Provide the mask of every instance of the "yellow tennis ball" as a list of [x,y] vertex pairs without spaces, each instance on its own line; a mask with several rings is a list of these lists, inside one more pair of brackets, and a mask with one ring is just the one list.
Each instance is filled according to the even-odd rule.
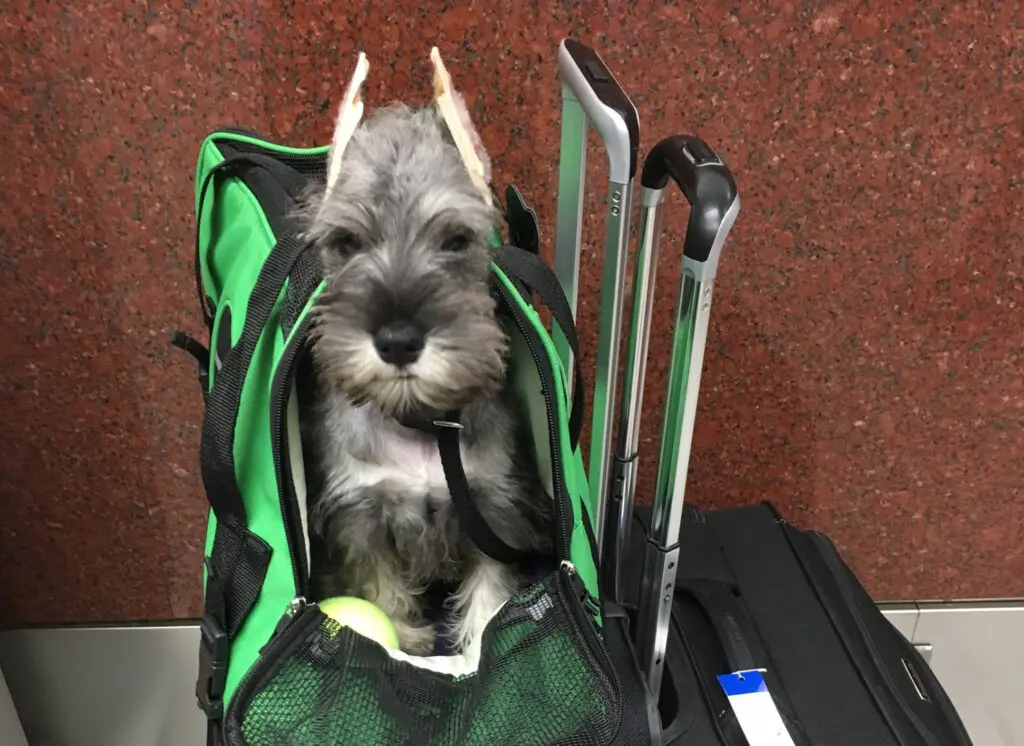
[[377,642],[386,648],[399,649],[399,643],[397,633],[393,624],[382,610],[366,600],[355,597],[334,597],[323,600],[318,604],[322,612],[336,621],[343,627],[347,627],[359,634]]

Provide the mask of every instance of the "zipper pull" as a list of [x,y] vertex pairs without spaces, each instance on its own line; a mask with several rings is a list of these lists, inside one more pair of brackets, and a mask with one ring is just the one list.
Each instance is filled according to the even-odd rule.
[[283,633],[308,605],[307,601],[304,597],[301,596],[291,599],[287,605],[284,613],[275,626],[272,634],[267,642],[260,650],[260,654]]
[[600,613],[600,602],[590,592],[583,580],[574,564],[568,560],[564,560],[560,563],[563,571],[565,571],[571,584],[576,592],[581,603],[593,617],[597,617]]

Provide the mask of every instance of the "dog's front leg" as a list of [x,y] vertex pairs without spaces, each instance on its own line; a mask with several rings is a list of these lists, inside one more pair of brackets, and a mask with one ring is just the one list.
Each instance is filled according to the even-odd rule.
[[482,637],[486,626],[503,604],[514,595],[517,589],[517,578],[513,569],[477,552],[467,575],[461,584],[458,593],[449,601],[456,618],[453,623],[453,636],[458,650],[465,655],[474,667],[479,664]]
[[382,552],[363,558],[354,569],[356,594],[376,605],[390,618],[396,630],[401,650],[411,655],[428,655],[433,649],[436,635],[434,626],[424,618],[421,602],[422,589],[413,586],[396,565],[393,557]]

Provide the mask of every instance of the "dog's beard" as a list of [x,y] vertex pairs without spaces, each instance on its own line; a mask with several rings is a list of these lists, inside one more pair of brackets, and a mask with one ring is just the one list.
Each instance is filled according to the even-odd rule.
[[420,357],[408,367],[400,368],[381,359],[370,335],[355,329],[321,328],[315,343],[316,359],[325,377],[339,386],[355,405],[371,403],[388,415],[399,417],[421,411],[445,411],[461,409],[475,399],[495,396],[504,384],[508,340],[495,318],[481,318],[477,320],[460,320],[459,329],[434,331],[428,336]]

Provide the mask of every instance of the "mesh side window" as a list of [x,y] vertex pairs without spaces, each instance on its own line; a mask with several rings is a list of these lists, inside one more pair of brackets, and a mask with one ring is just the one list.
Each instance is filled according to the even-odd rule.
[[458,679],[428,671],[391,659],[381,648],[325,618],[259,687],[242,709],[241,738],[237,724],[229,724],[229,739],[233,746],[372,746],[379,744],[477,746],[577,746],[611,743],[617,731],[622,709],[614,687],[574,624],[564,596],[551,577],[512,600],[491,623],[483,641],[483,653],[478,673]]

